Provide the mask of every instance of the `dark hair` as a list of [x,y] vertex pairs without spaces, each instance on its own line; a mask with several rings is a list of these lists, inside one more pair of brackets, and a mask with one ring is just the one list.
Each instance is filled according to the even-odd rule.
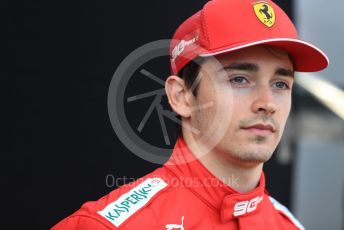
[[[178,76],[183,79],[187,88],[190,89],[194,87],[192,90],[192,94],[196,97],[197,97],[197,95],[199,83],[195,82],[199,74],[201,68],[201,64],[204,62],[204,58],[198,57],[191,61],[186,65],[178,72]],[[182,129],[180,124],[176,123],[177,136],[183,135],[182,134]],[[181,116],[177,115],[177,119],[181,120]]]

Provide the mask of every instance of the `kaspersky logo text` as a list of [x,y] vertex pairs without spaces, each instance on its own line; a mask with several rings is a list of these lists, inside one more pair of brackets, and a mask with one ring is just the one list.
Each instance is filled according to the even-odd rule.
[[119,226],[127,219],[149,202],[158,192],[167,187],[167,183],[160,178],[148,178],[143,182],[124,194],[119,197],[114,201],[106,206],[103,210],[96,212],[99,214],[110,222],[117,227]]
[[135,190],[130,194],[122,201],[118,204],[114,204],[114,206],[112,210],[112,212],[107,212],[109,213],[105,216],[108,218],[112,220],[113,220],[116,218],[120,217],[121,213],[128,212],[129,212],[129,209],[134,205],[135,205],[142,200],[147,199],[147,196],[151,190],[152,185],[150,184],[140,189],[136,190]]

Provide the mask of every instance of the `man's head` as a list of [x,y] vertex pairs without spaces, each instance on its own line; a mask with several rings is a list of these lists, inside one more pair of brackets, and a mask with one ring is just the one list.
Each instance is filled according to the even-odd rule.
[[[170,104],[174,111],[180,115],[182,120],[184,138],[195,141],[200,145],[206,142],[211,145],[215,152],[238,162],[255,163],[264,162],[270,158],[281,138],[291,107],[291,91],[294,79],[294,71],[317,71],[325,68],[328,64],[328,59],[324,53],[312,45],[298,39],[294,25],[280,8],[270,1],[234,0],[214,0],[207,3],[203,9],[184,22],[176,31],[171,47],[171,67],[172,75],[166,80],[166,90]],[[186,79],[191,75],[192,79]]]
[[[201,64],[197,94],[191,93],[191,88],[186,85],[184,80],[177,76],[170,76],[165,85],[171,106],[182,118],[184,137],[197,141],[201,139],[218,141],[214,145],[215,152],[221,153],[235,161],[252,163],[264,162],[270,158],[282,135],[291,106],[291,92],[294,80],[294,73],[292,61],[286,51],[265,46],[256,46],[217,56],[217,60],[221,64],[221,68],[216,68],[217,64],[214,59],[205,59]],[[199,132],[194,132],[186,127],[191,127]]]

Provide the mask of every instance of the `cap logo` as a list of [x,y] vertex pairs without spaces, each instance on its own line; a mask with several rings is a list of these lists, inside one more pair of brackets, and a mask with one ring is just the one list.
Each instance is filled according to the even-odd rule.
[[186,47],[191,45],[195,43],[198,39],[198,36],[196,36],[190,40],[182,40],[173,48],[172,53],[172,61],[175,62],[175,59],[183,53]]
[[275,14],[274,10],[270,5],[265,2],[261,2],[257,3],[254,3],[253,5],[254,11],[259,20],[266,26],[270,28],[271,27],[274,25],[275,21]]

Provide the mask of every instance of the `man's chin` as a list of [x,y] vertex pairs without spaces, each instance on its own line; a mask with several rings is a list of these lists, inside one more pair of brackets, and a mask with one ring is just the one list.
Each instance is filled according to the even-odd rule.
[[273,152],[271,149],[258,148],[253,150],[251,148],[250,150],[248,149],[244,150],[244,149],[241,150],[231,154],[234,159],[239,163],[248,164],[259,164],[267,162],[270,158],[271,159]]

